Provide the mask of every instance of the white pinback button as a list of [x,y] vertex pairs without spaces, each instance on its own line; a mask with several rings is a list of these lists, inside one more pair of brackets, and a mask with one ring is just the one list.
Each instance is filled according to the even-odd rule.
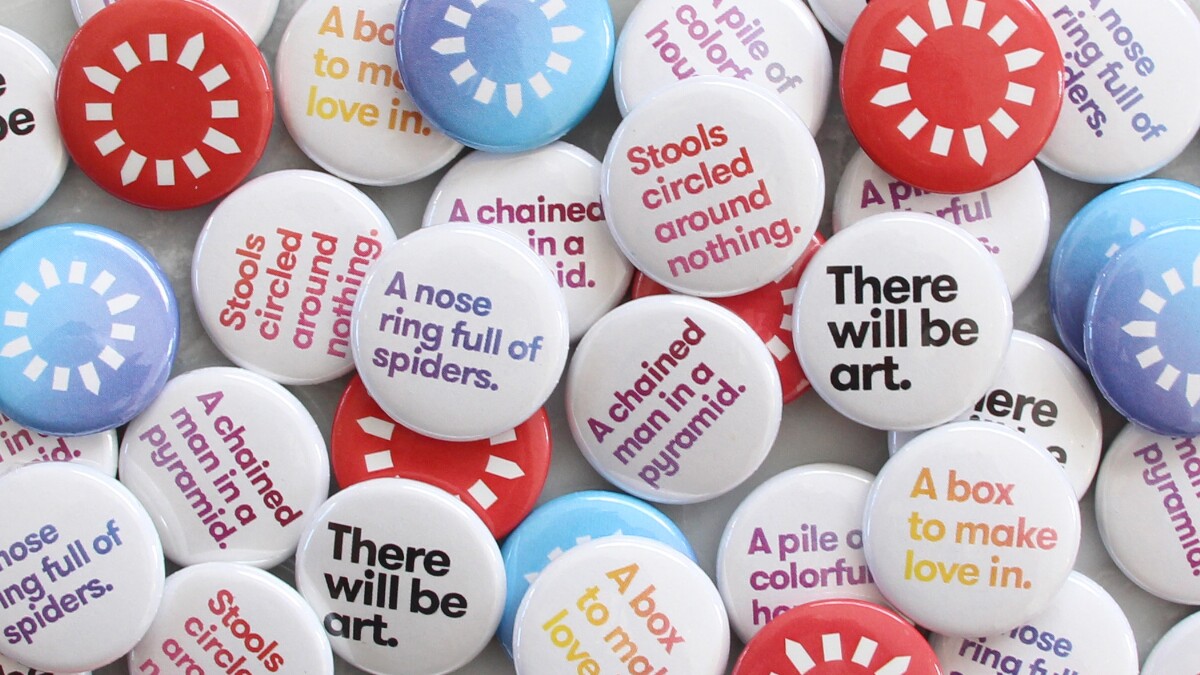
[[66,437],[47,435],[28,429],[0,412],[0,475],[27,464],[50,461],[67,461],[80,463],[110,476],[116,476],[118,459],[118,444],[116,430],[110,430],[90,435]]
[[1132,627],[1120,606],[1100,585],[1078,572],[1072,572],[1066,583],[1046,609],[1034,618],[1002,633],[981,637],[963,638],[932,635],[930,641],[941,665],[948,672],[963,675],[990,675],[1012,672],[1070,675],[1080,673],[1104,673],[1114,675],[1136,675],[1138,671],[1138,655]]
[[567,143],[557,142],[542,148],[519,154],[472,153],[456,163],[438,183],[425,211],[423,226],[461,222],[491,225],[528,244],[550,268],[566,298],[572,340],[578,340],[597,319],[621,301],[629,285],[633,269],[611,237],[599,195],[600,163],[589,154]]
[[964,637],[996,634],[1032,618],[1051,602],[1072,571],[1079,545],[1081,528],[1078,503],[1064,473],[1048,453],[1017,433],[990,422],[960,422],[932,430],[911,441],[885,464],[868,495],[864,521],[864,554],[881,592],[895,607],[921,625],[943,634]]
[[40,48],[16,32],[0,26],[0,60],[4,64],[0,73],[0,145],[0,185],[4,186],[5,197],[0,206],[0,228],[6,228],[23,220],[43,205],[60,183],[67,165],[67,156],[58,127],[54,106],[56,67]]
[[641,537],[615,536],[582,544],[564,553],[546,567],[532,584],[517,613],[512,652],[518,675],[558,675],[565,672],[600,673],[627,671],[647,673],[686,673],[690,675],[715,675],[725,672],[730,646],[728,618],[714,584],[695,562],[665,544]]
[[815,254],[798,288],[793,316],[796,350],[814,390],[837,411],[860,423],[880,429],[915,430],[950,421],[976,402],[998,374],[1011,337],[1012,307],[1001,272],[984,246],[967,232],[929,214],[891,213],[872,216],[836,234]]
[[7,658],[2,654],[0,654],[0,674],[7,675],[92,675],[91,671],[69,674],[61,672],[57,673],[50,673],[31,668]]
[[562,293],[549,269],[525,243],[486,225],[450,224],[418,230],[389,246],[367,274],[354,309],[351,338],[355,362],[367,390],[389,416],[423,435],[449,440],[477,440],[508,431],[532,416],[550,396],[563,374],[569,343],[567,311]]
[[871,215],[896,211],[915,211],[935,215],[959,226],[978,239],[991,254],[1000,268],[1013,300],[1023,292],[1041,265],[1048,241],[1050,226],[1050,206],[1045,184],[1036,163],[1031,162],[1013,176],[992,187],[965,194],[934,193],[913,186],[889,175],[876,165],[865,153],[860,150],[845,167],[833,205],[833,225],[835,233]]
[[[1088,379],[1067,355],[1051,343],[1025,331],[1014,331],[1002,370],[990,388],[975,405],[957,417],[956,421],[979,420],[998,423],[1025,434],[1035,444],[1045,448],[1063,467],[1077,496],[1081,499],[1089,487],[1098,467],[1103,444],[1103,430],[1099,406]],[[892,454],[918,434],[905,432],[889,432],[889,449]]]
[[266,568],[280,563],[292,553],[303,530],[328,493],[329,465],[322,434],[304,406],[285,388],[263,377],[237,368],[214,367],[191,371],[172,379],[152,405],[130,424],[123,437],[120,464],[121,481],[145,504],[160,533],[166,555],[180,565],[214,561],[242,562]]
[[161,603],[150,629],[126,659],[131,673],[161,672],[174,673],[218,672],[239,675],[259,672],[301,675],[333,675],[334,665],[330,644],[318,618],[295,590],[270,573],[248,565],[213,562],[186,567],[167,578]]
[[756,488],[739,506],[725,527],[718,551],[716,579],[733,626],[740,638],[748,642],[769,622],[795,606],[826,598],[850,598],[884,603],[863,558],[862,513],[873,476],[852,467],[829,464],[811,464],[780,473]]
[[299,591],[321,619],[336,654],[357,668],[381,675],[441,675],[467,664],[483,649],[494,634],[504,606],[505,573],[498,546],[484,523],[461,501],[435,487],[405,479],[378,479],[356,484],[334,495],[321,507],[302,540],[296,557],[296,583]]
[[785,274],[807,249],[817,226],[824,199],[824,173],[815,143],[801,119],[775,96],[754,85],[723,77],[702,77],[670,85],[626,116],[610,143],[602,168],[602,196],[614,238],[636,268],[672,290],[699,296],[729,296],[756,289]]
[[150,625],[163,592],[164,564],[158,536],[144,508],[122,484],[95,471],[71,463],[49,462],[21,468],[0,478],[0,512],[7,514],[0,522],[0,587],[6,589],[0,608],[1,654],[43,671],[79,671],[102,667],[124,655],[140,640]]
[[638,3],[626,21],[617,44],[613,70],[616,99],[623,115],[671,83],[696,76],[723,76],[748,81],[772,91],[797,113],[814,135],[822,125],[832,83],[832,64],[828,46],[817,20],[803,3],[790,0],[765,0],[737,5],[714,3],[674,3],[667,0],[645,0]]
[[323,173],[299,170],[273,172],[252,180],[224,199],[211,215],[196,244],[192,263],[192,287],[197,310],[205,330],[225,355],[239,365],[286,384],[315,384],[339,377],[353,369],[350,342],[351,309],[368,269],[386,244],[396,239],[386,216],[366,195],[347,183]]
[[1200,125],[1200,98],[1191,94],[1195,65],[1200,58],[1200,24],[1191,6],[1181,0],[1112,0],[1075,6],[1052,0],[1031,0],[1053,27],[1065,62],[1065,90],[1061,114],[1052,134],[1038,157],[1048,167],[1071,178],[1098,183],[1116,183],[1145,175],[1169,163],[1189,144]]
[[514,624],[519,606],[532,581],[536,580],[547,564],[575,546],[612,535],[625,535],[654,539],[673,548],[694,561],[695,553],[682,531],[666,515],[642,501],[623,494],[604,491],[585,491],[567,494],[543,504],[519,525],[505,541],[502,552],[507,575],[507,595],[505,608],[498,632],[500,642],[511,656]]
[[1108,448],[1098,474],[1096,488],[1096,519],[1103,542],[1113,560],[1126,576],[1148,592],[1172,602],[1187,604],[1200,604],[1200,540],[1188,523],[1200,510],[1200,500],[1193,485],[1200,477],[1200,458],[1197,454],[1196,438],[1173,438],[1157,435],[1130,423],[1117,437]]
[[778,433],[782,415],[782,396],[773,358],[751,327],[730,311],[701,299],[669,295],[648,297],[622,305],[596,323],[577,347],[568,376],[566,396],[568,421],[573,436],[587,460],[606,479],[632,495],[661,503],[693,503],[719,496],[746,480],[765,459]]
[[814,15],[825,29],[838,41],[844,43],[859,15],[867,7],[867,0],[809,0],[809,4]]
[[[228,15],[232,19],[257,43],[261,42],[270,28],[278,8],[279,0],[204,0],[209,4]],[[81,25],[102,9],[116,2],[116,0],[70,0],[77,23]]]
[[1146,660],[1141,671],[1141,675],[1172,675],[1200,671],[1200,652],[1196,648],[1197,641],[1200,640],[1200,612],[1185,618],[1177,624],[1160,639]]
[[1143,179],[1112,188],[1092,200],[1075,215],[1059,238],[1050,267],[1049,286],[1051,316],[1065,350],[1079,365],[1085,365],[1083,332],[1087,305],[1097,278],[1111,258],[1142,235],[1161,229],[1176,222],[1200,218],[1200,188],[1180,181],[1161,179]]
[[331,173],[351,182],[368,185],[396,185],[411,182],[433,173],[454,158],[463,146],[435,130],[417,109],[400,78],[394,50],[398,4],[395,0],[364,0],[348,6],[333,0],[308,0],[296,10],[280,43],[276,61],[281,117],[295,141],[309,158]]

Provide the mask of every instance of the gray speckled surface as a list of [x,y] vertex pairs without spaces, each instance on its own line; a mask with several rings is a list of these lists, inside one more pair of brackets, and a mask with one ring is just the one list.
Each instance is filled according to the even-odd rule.
[[[203,332],[191,303],[189,271],[192,247],[213,205],[179,212],[155,212],[128,205],[102,192],[73,165],[51,200],[28,220],[0,234],[0,246],[37,227],[64,222],[81,221],[103,225],[135,237],[154,254],[169,274],[182,306],[182,343],[174,373],[205,366],[229,364]],[[841,462],[876,472],[887,456],[885,434],[853,424],[832,411],[816,395],[808,394],[785,408],[782,430],[770,457],[755,475],[737,490],[704,504],[663,508],[689,536],[706,570],[712,574],[722,527],[743,497],[763,480],[788,467],[820,461]],[[1125,609],[1135,629],[1142,660],[1162,634],[1193,609],[1156,599],[1137,588],[1116,569],[1103,549],[1096,527],[1091,494],[1083,500],[1084,538],[1076,568],[1102,584]],[[1078,183],[1043,170],[1053,209],[1051,243],[1039,274],[1015,305],[1016,327],[1056,341],[1049,317],[1046,282],[1047,266],[1054,244],[1072,214],[1105,187]],[[76,26],[68,0],[0,0],[0,24],[18,31],[40,46],[57,63]],[[555,437],[554,462],[541,501],[569,492],[609,486],[585,462],[568,433],[560,387],[548,404]],[[827,202],[821,232],[829,233],[829,205],[843,167],[857,149],[835,96],[818,139],[827,175]],[[388,215],[399,235],[414,231],[440,173],[419,182],[401,187],[364,189]],[[565,139],[600,157],[620,118],[610,89],[586,121]],[[288,168],[318,168],[298,150],[277,117],[266,153],[253,175]],[[306,404],[328,436],[334,407],[346,382],[342,379],[325,385],[290,388]],[[1200,184],[1200,145],[1194,140],[1184,155],[1154,175]],[[459,673],[499,675],[515,671],[495,640],[484,653]],[[303,0],[282,0],[275,23],[261,46],[272,66],[279,41],[289,19]],[[1105,438],[1110,441],[1124,423],[1108,406],[1104,406]],[[610,0],[619,28],[635,4],[634,0]],[[126,673],[123,662],[101,669],[102,673]],[[290,580],[289,564],[275,571]],[[339,672],[354,672],[353,668],[339,662]],[[1200,0],[1187,0],[1194,10],[1200,7]],[[840,45],[834,44],[834,60],[840,57]],[[734,656],[742,647],[734,640]]]

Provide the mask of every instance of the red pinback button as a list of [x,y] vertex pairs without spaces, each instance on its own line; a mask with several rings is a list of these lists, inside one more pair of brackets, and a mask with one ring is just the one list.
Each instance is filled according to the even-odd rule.
[[933,650],[917,630],[898,615],[880,606],[860,600],[835,599],[817,601],[793,608],[767,624],[750,642],[734,667],[733,675],[765,675],[777,673],[802,673],[806,675],[841,675],[874,674],[938,675],[942,672]]
[[959,193],[984,189],[1013,175],[1034,159],[1049,137],[1061,107],[1063,87],[1062,60],[1053,30],[1040,12],[1025,0],[875,0],[862,12],[847,41],[842,60],[841,93],[849,127],[869,156],[888,173],[909,183],[933,191]]
[[[763,341],[772,355],[779,373],[784,404],[793,401],[809,389],[809,382],[794,353],[791,316],[795,292],[801,276],[812,256],[825,241],[818,232],[801,257],[785,275],[760,288],[740,295],[708,299],[733,312],[749,324]],[[632,292],[633,299],[669,293],[667,288],[639,272],[634,277]]]
[[551,460],[552,441],[548,416],[543,408],[513,430],[482,440],[467,442],[444,441],[421,435],[392,420],[370,396],[360,378],[355,376],[345,390],[334,417],[332,436],[332,462],[338,484],[344,488],[372,478],[401,477],[432,484],[457,496],[475,511],[498,539],[507,535],[534,507],[545,483]]
[[149,208],[182,209],[204,204],[228,193],[247,176],[264,151],[274,115],[270,76],[264,59],[251,39],[228,17],[199,0],[123,0],[90,19],[68,44],[62,60],[57,87],[57,115],[67,149],[80,168],[103,189],[128,202]]

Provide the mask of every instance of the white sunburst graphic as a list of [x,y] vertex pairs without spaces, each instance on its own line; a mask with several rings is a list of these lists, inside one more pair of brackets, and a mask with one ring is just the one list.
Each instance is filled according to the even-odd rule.
[[[1200,402],[1200,373],[1186,373],[1167,359],[1159,344],[1155,343],[1138,353],[1136,359],[1143,370],[1160,367],[1155,384],[1164,391],[1171,392],[1179,382],[1184,382],[1183,394],[1190,405],[1195,408]],[[1148,288],[1143,291],[1138,303],[1158,316],[1170,302],[1170,298],[1179,295],[1188,287],[1179,269],[1172,267],[1161,274],[1166,297]],[[1145,320],[1133,320],[1122,326],[1122,330],[1131,337],[1156,341],[1158,334],[1158,320]],[[1200,255],[1193,262],[1191,288],[1200,288]]]
[[[843,639],[841,633],[830,633],[822,635],[820,662],[800,643],[792,640],[785,640],[785,653],[790,663],[795,669],[795,675],[805,675],[827,664],[845,662],[843,651]],[[861,635],[848,662],[858,665],[873,675],[905,675],[912,660],[912,656],[896,656],[875,670],[871,671],[869,667],[878,647],[878,642]],[[793,675],[789,673],[781,674],[772,672],[771,675]],[[840,669],[834,672],[845,672]]]
[[[1137,237],[1146,231],[1146,226],[1135,218],[1132,218],[1129,225],[1128,232],[1131,237]],[[1114,242],[1105,253],[1106,258],[1111,258],[1121,250],[1121,246]]]
[[[146,62],[168,62],[168,36],[164,34],[148,34],[145,59],[129,41],[122,42],[112,50],[122,68],[123,74],[116,74],[99,66],[87,66],[82,69],[90,82],[110,95],[116,96],[123,79]],[[225,65],[219,64],[201,73],[196,73],[196,68],[205,50],[204,33],[197,33],[185,42],[174,63],[185,70],[193,72],[205,91],[214,96],[209,102],[212,120],[235,119],[240,116],[239,101],[217,99],[213,93],[231,79]],[[101,155],[106,157],[125,147],[127,151],[120,173],[123,186],[138,180],[147,164],[153,160],[155,180],[158,186],[172,186],[176,184],[176,157],[149,157],[127,146],[126,141],[115,127],[95,139],[94,144]],[[200,145],[225,155],[234,155],[242,152],[236,140],[209,125]],[[200,148],[196,147],[184,153],[178,158],[194,178],[198,179],[209,173],[211,169]],[[85,102],[85,120],[96,123],[113,122],[113,103],[109,101]]]
[[[473,93],[473,99],[479,103],[486,106],[502,98],[507,109],[514,118],[519,117],[524,107],[524,91],[527,86],[540,100],[552,94],[554,90],[546,75],[547,70],[566,75],[572,64],[571,59],[551,49],[544,64],[544,69],[532,73],[524,80],[508,82],[499,82],[481,75]],[[468,47],[466,35],[441,38],[432,44],[432,51],[442,55],[466,54]],[[463,60],[448,73],[457,86],[467,86],[480,73],[469,57],[464,56]],[[551,42],[555,44],[574,43],[586,34],[579,26],[556,24],[551,26]],[[452,5],[447,7],[443,21],[465,31],[474,16],[473,12]],[[553,21],[567,6],[565,0],[546,0],[538,7],[548,21]],[[471,7],[478,10],[490,0],[470,0]]]
[[[50,372],[51,388],[56,391],[69,392],[72,386],[74,372],[85,389],[95,395],[100,395],[102,379],[95,360],[89,360],[74,368],[52,363],[38,353],[26,333],[7,342],[0,350],[0,357],[15,359],[32,353],[22,373],[30,382],[38,382],[46,372]],[[88,264],[82,261],[72,261],[68,268],[66,284],[86,286],[103,302],[113,320],[109,336],[113,341],[134,341],[136,330],[134,325],[117,322],[114,318],[136,306],[141,297],[128,292],[110,297],[110,292],[117,278],[105,269],[101,271],[87,284]],[[5,311],[4,325],[11,328],[27,329],[30,313],[36,310],[36,304],[46,291],[60,286],[62,282],[57,267],[44,257],[39,263],[40,290],[28,282],[22,282],[13,293],[27,309]],[[111,345],[105,345],[95,357],[115,374],[125,362],[125,357]]]
[[[981,167],[986,161],[988,148],[982,125],[956,129],[935,125],[929,152],[935,155],[947,156],[955,137],[961,135],[971,158]],[[897,30],[915,50],[933,32],[956,25],[946,0],[928,0],[929,24],[924,25],[911,14],[905,16],[897,25]],[[994,21],[985,16],[986,3],[982,0],[968,0],[962,16],[958,18],[958,25],[984,32],[985,21],[990,22],[985,35],[1001,49],[1018,30],[1017,24],[1007,15],[1001,15]],[[1027,107],[1033,105],[1035,92],[1033,87],[1013,81],[1012,74],[1035,66],[1044,56],[1043,52],[1033,47],[1007,51],[1004,56],[1010,78],[1004,98],[1007,102]],[[878,89],[871,100],[872,104],[887,108],[912,102],[908,81]],[[911,140],[930,123],[929,116],[914,103],[912,109],[896,127],[904,137]],[[1005,138],[1011,138],[1021,127],[1001,103],[988,118],[988,123]],[[884,48],[879,65],[888,70],[906,74],[913,54]]]

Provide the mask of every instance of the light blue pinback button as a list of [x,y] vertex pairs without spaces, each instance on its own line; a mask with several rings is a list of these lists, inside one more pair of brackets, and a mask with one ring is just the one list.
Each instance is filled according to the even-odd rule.
[[96,433],[128,422],[153,400],[166,384],[178,342],[179,318],[175,296],[162,270],[146,250],[129,238],[99,226],[66,223],[37,230],[14,242],[0,254],[0,409],[20,424],[44,433],[65,436]]
[[1200,434],[1200,224],[1161,229],[1138,240],[1114,257],[1098,278],[1086,314],[1084,333],[1087,360],[1101,394],[1127,419],[1151,431],[1170,436],[1192,436]]
[[510,534],[501,550],[507,576],[507,597],[497,636],[510,656],[517,611],[528,588],[546,566],[564,552],[587,541],[613,535],[637,536],[656,540],[671,547],[695,561],[695,553],[683,533],[666,515],[642,501],[626,495],[605,491],[584,491],[556,498],[537,508]]
[[448,136],[470,147],[496,152],[515,152],[537,148],[560,138],[583,119],[597,101],[606,84],[611,68],[615,41],[612,14],[607,0],[406,0],[398,17],[397,57],[401,76],[413,101],[430,122]]
[[1089,202],[1069,223],[1059,240],[1051,263],[1049,294],[1052,318],[1065,351],[1081,366],[1085,365],[1083,328],[1089,296],[1102,269],[1118,252],[1143,235],[1181,221],[1200,218],[1200,187],[1178,181],[1162,179],[1147,179],[1130,182],[1110,189]]

